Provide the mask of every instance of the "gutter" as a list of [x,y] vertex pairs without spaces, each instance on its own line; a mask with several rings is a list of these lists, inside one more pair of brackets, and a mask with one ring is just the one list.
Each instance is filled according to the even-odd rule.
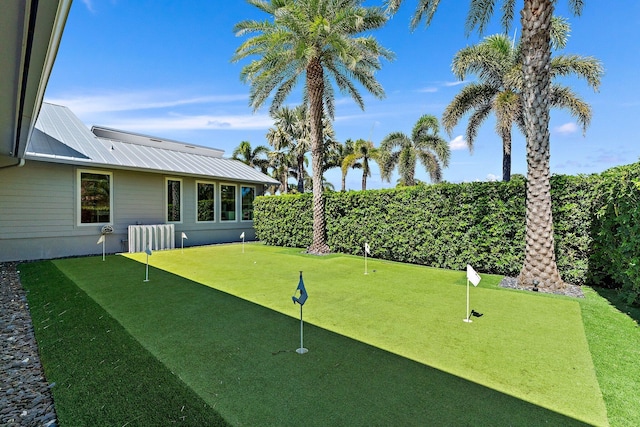
[[[38,4],[38,0],[33,0],[29,12],[29,20],[27,36],[27,41],[25,49],[25,59],[22,72],[19,105],[18,110],[16,136],[13,153],[17,156],[19,153],[20,140],[22,129],[22,121],[24,112],[30,62],[33,45],[34,36],[37,17]],[[19,167],[21,161],[23,165],[25,160],[21,159],[17,165]]]

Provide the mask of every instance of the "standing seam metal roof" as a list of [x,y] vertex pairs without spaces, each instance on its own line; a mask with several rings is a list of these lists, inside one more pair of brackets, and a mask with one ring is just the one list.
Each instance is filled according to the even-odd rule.
[[117,136],[121,132],[123,141],[118,139],[98,137],[93,133],[66,107],[47,103],[43,103],[37,123],[25,157],[29,159],[81,165],[151,171],[207,177],[214,179],[222,179],[269,184],[280,184],[276,180],[239,161],[221,157],[223,151],[172,141],[162,140],[152,137],[103,128],[93,131],[100,135],[102,129],[111,136]]

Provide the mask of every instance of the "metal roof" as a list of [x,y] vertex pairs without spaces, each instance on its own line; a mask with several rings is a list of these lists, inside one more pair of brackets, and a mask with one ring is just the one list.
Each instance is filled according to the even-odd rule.
[[94,127],[92,132],[66,107],[43,102],[42,108],[25,157],[30,160],[36,160],[99,167],[149,171],[269,184],[280,184],[276,180],[239,161],[222,157],[223,151],[216,149],[101,127]]

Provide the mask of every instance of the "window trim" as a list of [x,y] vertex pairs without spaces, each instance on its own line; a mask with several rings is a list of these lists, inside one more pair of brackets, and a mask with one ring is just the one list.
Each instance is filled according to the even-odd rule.
[[[231,223],[238,222],[238,215],[239,211],[238,206],[239,201],[238,196],[238,183],[222,182],[220,183],[219,200],[220,200],[218,205],[220,213],[219,219],[220,217],[220,223]],[[232,220],[223,220],[222,215],[222,186],[229,186],[235,188],[235,193],[234,208],[235,218]]]
[[[182,178],[172,177],[165,177],[164,184],[164,219],[167,224],[179,224],[183,223],[184,213],[184,187]],[[168,181],[175,181],[179,182],[180,198],[180,221],[170,221],[168,213],[168,204],[169,199],[168,194]]]
[[[251,188],[253,189],[253,193],[254,197],[253,198],[254,202],[256,197],[257,191],[257,189],[255,185],[248,185],[240,184],[240,201],[239,199],[240,207],[240,222],[249,223],[249,222],[253,222],[253,218],[248,220],[244,220],[243,217],[243,213],[242,188],[246,187],[247,188]],[[252,202],[252,207],[253,205],[253,201]]]
[[[218,222],[217,207],[218,204],[216,196],[218,191],[216,189],[216,183],[212,181],[200,180],[195,180],[195,223],[200,224],[210,224]],[[213,186],[213,213],[214,219],[210,221],[203,221],[198,219],[198,208],[199,198],[198,200],[199,194],[199,184],[208,184]]]
[[[76,171],[76,207],[75,211],[77,216],[76,221],[77,226],[82,227],[104,225],[112,225],[114,221],[114,212],[113,208],[114,202],[114,187],[113,172],[109,171],[93,169],[82,169],[78,168]],[[83,223],[82,220],[82,178],[83,173],[108,175],[110,184],[109,189],[109,195],[110,199],[109,204],[109,222]]]

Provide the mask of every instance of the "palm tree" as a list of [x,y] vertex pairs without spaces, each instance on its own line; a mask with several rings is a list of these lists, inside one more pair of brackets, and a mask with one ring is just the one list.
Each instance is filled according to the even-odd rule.
[[[555,0],[525,0],[521,16],[522,33],[523,101],[524,131],[526,139],[527,166],[526,205],[526,227],[525,260],[518,279],[521,286],[553,290],[565,288],[565,284],[559,276],[555,255],[550,189],[549,142],[549,111],[551,104],[551,22],[555,4]],[[467,32],[477,27],[482,34],[494,10],[495,0],[472,1],[466,24]],[[417,9],[412,19],[411,25],[414,29],[423,18],[427,25],[431,22],[440,0],[419,0]],[[502,21],[504,27],[507,31],[514,17],[515,7],[515,0],[504,0],[502,7],[503,14]],[[574,14],[580,15],[583,4],[583,0],[569,0],[569,4]],[[388,9],[392,12],[396,11],[403,0],[387,0]]]
[[[292,154],[296,161],[296,176],[298,184],[298,192],[303,193],[307,187],[304,183],[306,172],[305,166],[307,162],[306,154],[310,151],[311,145],[310,137],[311,132],[309,119],[305,105],[301,105],[293,108],[287,107],[280,107],[273,115],[275,127],[268,130],[266,138],[270,145],[277,150],[286,150]],[[323,134],[325,138],[325,144],[324,153],[333,146],[334,142],[333,140],[334,132],[330,121],[325,118],[323,120]]]
[[232,152],[232,159],[238,160],[252,167],[257,169],[266,174],[269,166],[269,159],[260,156],[269,154],[269,150],[267,147],[260,145],[253,150],[249,141],[242,141],[238,147]]
[[380,158],[380,151],[375,147],[371,141],[360,139],[358,139],[354,144],[353,152],[345,157],[342,164],[342,168],[343,176],[346,176],[346,171],[350,168],[355,168],[362,169],[362,190],[366,190],[367,178],[371,176],[370,160],[378,162]]
[[414,126],[411,137],[401,132],[394,132],[386,136],[381,143],[380,149],[381,153],[381,177],[389,181],[392,171],[397,167],[402,185],[409,186],[415,186],[415,171],[418,159],[425,168],[429,174],[432,182],[440,182],[442,178],[442,169],[448,166],[450,155],[450,149],[447,142],[438,135],[439,127],[437,118],[432,115],[422,115]]
[[288,181],[289,177],[297,177],[297,173],[294,167],[295,162],[290,153],[283,151],[276,151],[268,152],[269,162],[269,166],[271,169],[271,176],[280,181],[280,185],[276,188],[269,188],[269,193],[274,194],[278,191],[282,194],[289,194],[289,185]]
[[296,161],[295,166],[299,194],[304,192],[305,157],[310,148],[310,137],[306,109],[303,105],[293,108],[281,107],[272,114],[274,121],[275,127],[268,130],[266,138],[270,145],[276,150],[285,150],[292,154]]
[[342,169],[343,162],[346,157],[354,152],[354,141],[348,138],[343,145],[340,141],[335,141],[331,149],[326,151],[325,162],[325,170],[331,169],[336,167],[340,168],[342,172],[341,181],[341,191],[346,191],[346,178],[348,169]]
[[[443,124],[449,135],[464,115],[471,113],[466,131],[466,141],[471,152],[479,128],[492,111],[496,115],[496,131],[503,141],[503,181],[509,181],[511,173],[511,154],[512,128],[514,124],[524,133],[524,118],[522,101],[523,79],[520,44],[516,45],[504,34],[489,36],[477,45],[464,48],[455,55],[452,66],[453,72],[460,80],[464,80],[468,74],[477,74],[480,82],[467,85],[462,90],[445,109],[443,116]],[[598,87],[604,71],[600,62],[594,58],[575,55],[557,55],[551,60],[551,76],[574,74],[585,79],[595,91]],[[551,99],[551,106],[565,108],[576,118],[585,132],[591,118],[591,108],[569,88],[558,84],[552,84],[550,89]],[[563,20],[557,17],[554,21],[554,28],[561,27],[554,34],[555,45],[565,44],[568,27]]]
[[309,253],[324,254],[330,251],[326,241],[326,226],[322,180],[322,170],[324,142],[322,120],[325,113],[333,120],[334,114],[334,94],[330,79],[334,81],[339,90],[350,95],[360,107],[364,109],[364,101],[353,81],[359,82],[368,92],[379,98],[384,97],[384,90],[374,77],[374,73],[381,68],[381,58],[391,59],[394,55],[379,44],[373,37],[361,34],[384,26],[388,18],[381,8],[362,6],[363,0],[247,0],[273,19],[262,21],[242,21],[235,26],[236,35],[258,34],[240,44],[233,58],[234,63],[249,56],[255,58],[241,70],[241,79],[250,84],[250,105],[256,110],[271,97],[271,113],[276,111],[300,80],[304,76],[304,98],[310,116],[313,183],[313,243],[309,249]]

